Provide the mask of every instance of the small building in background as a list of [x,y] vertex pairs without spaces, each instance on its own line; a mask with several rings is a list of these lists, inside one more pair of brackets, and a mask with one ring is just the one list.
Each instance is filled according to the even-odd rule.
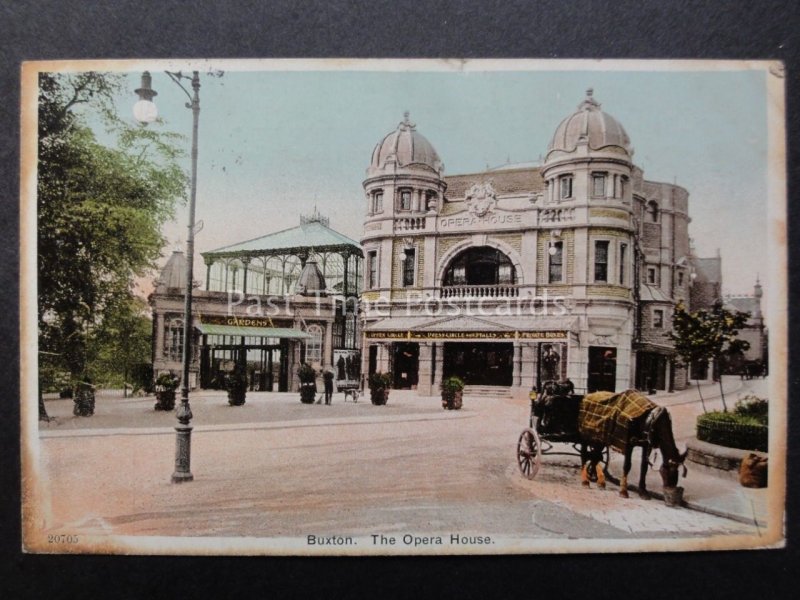
[[750,316],[745,326],[739,332],[738,338],[748,342],[750,348],[745,351],[741,357],[733,357],[728,368],[728,372],[741,374],[745,376],[766,376],[768,372],[768,334],[763,315],[761,305],[763,290],[759,280],[757,278],[752,295],[726,295],[724,299],[725,308],[742,312],[747,312]]
[[[192,331],[193,336],[190,387],[217,388],[222,387],[223,375],[237,363],[246,364],[250,390],[288,391],[297,389],[296,369],[301,362],[307,362],[317,369],[328,368],[338,373],[339,380],[360,381],[360,336],[357,316],[359,292],[363,275],[362,252],[359,243],[330,228],[329,219],[316,211],[301,219],[299,226],[202,253],[206,268],[204,283],[194,282]],[[153,313],[153,366],[156,378],[162,372],[182,373],[186,257],[182,251],[175,250],[161,272],[149,300]],[[342,369],[335,368],[342,361]]]

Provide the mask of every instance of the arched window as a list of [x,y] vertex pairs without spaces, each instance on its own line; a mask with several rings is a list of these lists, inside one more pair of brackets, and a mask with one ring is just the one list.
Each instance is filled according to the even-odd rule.
[[444,275],[443,286],[466,285],[482,285],[517,284],[516,271],[514,265],[506,255],[497,249],[486,246],[467,248],[457,255],[449,264]]
[[306,341],[306,354],[305,359],[308,364],[321,364],[322,360],[323,342],[323,334],[322,327],[316,324],[308,325],[306,332],[312,337]]

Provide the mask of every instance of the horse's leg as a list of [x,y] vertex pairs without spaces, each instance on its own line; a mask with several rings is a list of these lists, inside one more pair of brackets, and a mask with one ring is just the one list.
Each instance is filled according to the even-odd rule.
[[641,464],[639,487],[639,496],[643,499],[650,499],[650,495],[646,488],[646,476],[649,464],[648,460],[649,456],[649,446],[646,442],[642,447]]
[[619,495],[624,498],[628,498],[629,496],[627,486],[627,482],[628,474],[631,468],[632,458],[632,447],[630,444],[625,451],[624,458],[623,473],[620,484],[620,490]]
[[602,448],[594,448],[594,467],[597,479],[598,488],[603,489],[606,487],[605,476],[602,465]]
[[584,487],[590,487],[590,482],[588,470],[589,463],[589,459],[586,444],[582,443],[580,447],[581,465],[581,485]]

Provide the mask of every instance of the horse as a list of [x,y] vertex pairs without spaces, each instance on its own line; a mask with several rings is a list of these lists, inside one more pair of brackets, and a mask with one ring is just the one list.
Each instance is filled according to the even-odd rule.
[[[649,458],[652,450],[658,449],[662,457],[662,462],[659,472],[664,487],[677,487],[681,467],[685,478],[687,471],[685,461],[688,451],[680,452],[675,443],[670,414],[665,407],[654,405],[631,420],[627,433],[627,442],[623,447],[624,461],[619,494],[622,498],[628,498],[628,476],[632,466],[632,455],[635,447],[641,447],[641,464],[638,490],[641,498],[649,499],[650,495],[646,487],[646,476],[649,464]],[[592,439],[581,435],[582,458],[581,481],[584,487],[590,486],[590,477],[596,473],[598,487],[605,488],[605,477],[600,465],[604,449],[612,444],[610,439]],[[629,393],[636,393],[629,389]]]

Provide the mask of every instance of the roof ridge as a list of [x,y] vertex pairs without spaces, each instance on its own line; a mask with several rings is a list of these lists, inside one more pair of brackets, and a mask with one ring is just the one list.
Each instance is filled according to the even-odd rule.
[[[292,235],[294,232],[305,235],[316,235],[308,229],[315,228],[320,231],[333,238],[328,244],[321,244],[317,242],[305,244],[300,243],[292,246],[285,246],[286,249],[306,245],[310,247],[332,245],[351,245],[356,247],[360,247],[359,243],[351,238],[318,221],[311,221],[307,223],[304,223],[260,236],[226,245],[218,248],[200,253],[204,256],[227,252],[234,252],[245,251],[240,247],[250,244],[256,243],[262,241],[267,244],[270,239],[274,239],[280,236]],[[285,247],[279,246],[271,249],[279,250]]]
[[201,252],[201,254],[211,253],[223,251],[228,248],[256,241],[257,240],[272,236],[292,230],[298,228],[302,226],[302,224],[286,228],[281,230],[249,239],[237,242],[211,250],[205,252]]

